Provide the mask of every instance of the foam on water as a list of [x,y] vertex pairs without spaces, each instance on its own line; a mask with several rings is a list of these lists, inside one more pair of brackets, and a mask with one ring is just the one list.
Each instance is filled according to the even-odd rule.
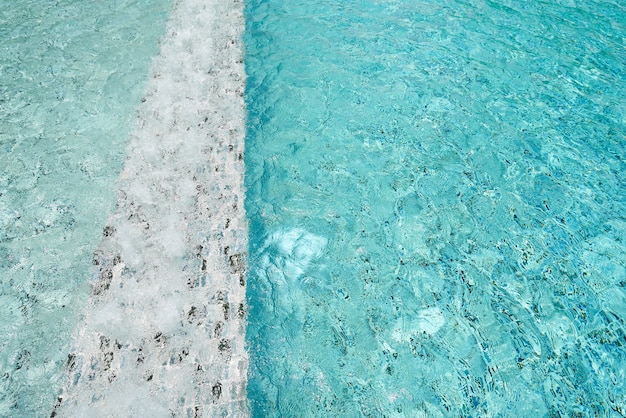
[[175,5],[159,55],[153,63],[152,75],[129,146],[127,159],[119,181],[117,207],[104,230],[104,239],[93,256],[100,275],[93,285],[93,294],[76,334],[72,352],[68,358],[69,376],[66,389],[54,413],[63,416],[246,416],[246,384],[247,356],[244,349],[245,301],[245,267],[247,255],[247,228],[243,205],[244,74],[242,60],[241,33],[243,28],[242,5],[237,1],[181,0]]

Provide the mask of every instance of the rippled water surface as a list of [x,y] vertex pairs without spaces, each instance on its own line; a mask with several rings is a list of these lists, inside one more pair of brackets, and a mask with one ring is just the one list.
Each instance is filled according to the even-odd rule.
[[157,51],[157,43],[164,30],[170,0],[58,1],[0,0],[0,416],[49,416],[60,386],[76,315],[86,297],[92,254],[102,235],[103,224],[115,201],[115,183],[124,158],[124,146],[147,80],[150,59]]
[[247,3],[246,65],[248,70],[247,211],[251,221],[251,271],[248,282],[249,322],[247,339],[251,355],[249,391],[254,416],[512,416],[626,416],[626,186],[625,182],[626,130],[626,9],[620,1],[486,1],[314,0],[305,2],[252,0]]

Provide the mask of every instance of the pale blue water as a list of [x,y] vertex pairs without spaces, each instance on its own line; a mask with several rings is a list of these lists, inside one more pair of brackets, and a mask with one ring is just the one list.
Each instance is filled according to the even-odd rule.
[[251,223],[248,347],[252,356],[248,390],[254,416],[317,417],[468,416],[626,416],[626,100],[626,5],[617,1],[488,1],[312,0],[307,2],[252,0],[247,3],[246,65],[248,73],[247,210]]
[[87,297],[92,254],[101,238],[105,220],[115,202],[115,184],[124,159],[124,149],[147,78],[151,57],[157,53],[158,38],[163,34],[170,0],[60,1],[0,0],[0,416],[49,416],[61,387],[70,338],[78,313]]

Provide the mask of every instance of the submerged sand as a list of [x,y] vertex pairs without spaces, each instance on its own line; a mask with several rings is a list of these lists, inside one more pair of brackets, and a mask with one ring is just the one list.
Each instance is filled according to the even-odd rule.
[[103,240],[94,255],[94,263],[99,271],[87,309],[77,331],[67,366],[69,373],[66,388],[52,415],[73,417],[94,416],[146,416],[235,417],[247,415],[246,378],[248,360],[244,347],[245,323],[245,269],[247,254],[247,225],[244,212],[243,163],[245,125],[244,94],[245,76],[242,51],[243,3],[235,0],[180,0],[175,4],[159,54],[152,65],[152,73],[130,142],[125,166],[120,176],[117,206],[103,232]]

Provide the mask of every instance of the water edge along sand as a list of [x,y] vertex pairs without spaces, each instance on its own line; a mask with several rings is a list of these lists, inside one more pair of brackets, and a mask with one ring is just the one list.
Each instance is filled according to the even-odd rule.
[[103,239],[93,256],[98,273],[90,300],[75,334],[72,350],[67,360],[68,380],[65,390],[53,412],[52,416],[247,416],[246,377],[248,360],[244,345],[245,321],[245,273],[247,253],[247,223],[244,212],[243,161],[245,126],[244,91],[245,77],[242,46],[243,20],[243,3],[235,0],[180,0],[175,3],[158,56],[153,63],[151,76],[136,125],[131,135],[126,162],[120,177],[117,205],[103,232]]

